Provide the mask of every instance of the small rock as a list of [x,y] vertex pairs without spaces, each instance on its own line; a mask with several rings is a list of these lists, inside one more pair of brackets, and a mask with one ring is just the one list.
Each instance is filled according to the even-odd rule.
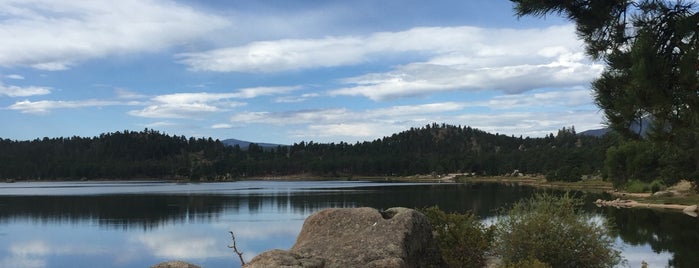
[[656,197],[669,197],[673,196],[673,193],[669,191],[660,191],[653,193],[653,196]]
[[150,267],[152,268],[200,268],[202,267],[193,264],[181,261],[166,261],[168,262],[163,262]]

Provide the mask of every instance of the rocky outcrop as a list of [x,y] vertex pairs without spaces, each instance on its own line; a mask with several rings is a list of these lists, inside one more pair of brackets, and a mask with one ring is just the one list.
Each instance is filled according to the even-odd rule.
[[618,198],[614,200],[603,200],[599,199],[594,202],[597,206],[601,207],[608,206],[619,208],[642,208],[663,209],[667,209],[681,211],[688,215],[695,217],[699,216],[699,209],[697,205],[693,205],[689,206],[688,205],[672,204],[664,204],[642,203],[636,201],[630,200],[626,200]]
[[200,268],[202,267],[196,265],[181,261],[166,261],[168,262],[163,262],[150,267],[152,268]]
[[392,208],[382,212],[372,208],[338,209],[334,208],[321,211],[309,216],[306,220],[294,246],[289,250],[274,250],[265,252],[255,257],[244,267],[277,267],[281,266],[294,267],[440,267],[442,263],[432,233],[432,228],[426,216],[414,210],[405,208]]
[[695,217],[699,216],[699,206],[695,205],[691,205],[683,209],[683,212],[688,215]]

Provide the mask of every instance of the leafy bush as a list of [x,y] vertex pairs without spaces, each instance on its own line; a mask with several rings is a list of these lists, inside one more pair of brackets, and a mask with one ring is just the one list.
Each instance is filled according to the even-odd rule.
[[484,267],[486,263],[486,254],[490,248],[493,233],[491,229],[485,228],[483,224],[471,213],[462,214],[454,213],[446,213],[435,206],[421,210],[429,219],[432,225],[442,258],[449,267]]
[[503,266],[503,268],[551,268],[551,265],[549,265],[536,259],[529,258],[531,259],[521,260],[515,263],[510,263]]
[[644,193],[649,192],[654,193],[658,191],[662,190],[666,188],[665,183],[661,179],[657,179],[649,183],[636,180],[632,180],[628,182],[624,188],[627,192],[634,193]]
[[650,187],[651,193],[654,193],[667,188],[665,184],[662,180],[653,180],[655,181],[651,182]]
[[620,252],[614,248],[614,241],[609,235],[604,227],[600,225],[599,220],[581,211],[582,201],[567,194],[559,197],[550,194],[540,193],[531,198],[518,202],[508,211],[501,213],[496,222],[496,231],[494,250],[502,259],[505,265],[515,266],[519,263],[530,263],[532,267],[541,267],[540,262],[555,267],[613,267],[621,262]]
[[650,184],[637,180],[632,180],[628,182],[627,182],[625,187],[624,187],[627,192],[632,193],[642,193],[650,191]]

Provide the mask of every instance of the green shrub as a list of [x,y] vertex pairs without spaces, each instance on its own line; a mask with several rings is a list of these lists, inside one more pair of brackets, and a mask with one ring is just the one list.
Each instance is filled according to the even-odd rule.
[[549,265],[536,259],[530,258],[525,260],[521,260],[515,263],[512,263],[506,264],[502,267],[504,268],[551,268],[551,265]]
[[485,228],[483,224],[471,213],[462,214],[454,213],[446,213],[436,206],[420,210],[430,219],[439,249],[443,259],[449,267],[484,267],[486,263],[486,254],[490,248],[493,233],[491,229]]
[[637,180],[632,180],[626,183],[625,190],[630,193],[644,193],[650,191],[651,187],[648,183]]
[[654,193],[667,188],[665,184],[662,180],[657,180],[657,179],[652,182],[651,181],[650,187],[651,193]]
[[614,241],[603,226],[600,226],[599,220],[580,210],[582,201],[567,194],[559,197],[543,193],[517,203],[508,211],[502,212],[496,221],[496,232],[494,250],[501,257],[504,264],[510,266],[533,261],[542,262],[553,267],[613,267],[621,262],[620,252],[614,248]]

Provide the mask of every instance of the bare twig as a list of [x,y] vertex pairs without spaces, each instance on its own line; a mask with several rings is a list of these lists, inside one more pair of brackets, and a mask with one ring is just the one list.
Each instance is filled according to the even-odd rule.
[[239,258],[241,263],[241,267],[245,265],[245,262],[243,258],[243,253],[238,250],[236,243],[235,235],[234,235],[233,231],[229,231],[230,235],[231,233],[232,245],[228,245],[228,248],[232,248]]

